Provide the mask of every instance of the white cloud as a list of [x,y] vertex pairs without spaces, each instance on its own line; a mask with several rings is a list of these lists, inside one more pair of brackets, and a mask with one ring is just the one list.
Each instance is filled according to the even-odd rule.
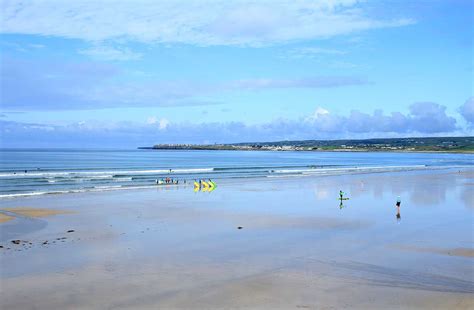
[[257,2],[252,0],[163,1],[145,0],[100,1],[80,0],[71,1],[53,0],[31,0],[29,1],[7,1],[2,3],[2,23],[1,32],[9,33],[64,37],[96,42],[121,39],[150,43],[181,43],[205,46],[216,45],[263,46],[301,40],[329,37],[354,33],[377,28],[405,26],[415,21],[406,18],[376,19],[364,10],[364,5],[355,0],[326,0],[322,1],[304,0],[291,0],[282,1],[262,0]]
[[318,107],[315,111],[314,116],[312,116],[316,119],[317,119],[325,115],[329,114],[329,111],[321,107]]
[[159,122],[159,129],[161,130],[165,130],[168,126],[170,124],[169,120],[162,118]]
[[146,123],[149,125],[154,125],[158,124],[158,128],[161,130],[164,130],[169,126],[170,122],[168,119],[162,118],[158,120],[159,119],[155,116],[153,116],[148,118]]
[[466,121],[472,125],[474,125],[474,97],[469,97],[465,102],[460,108],[460,112]]

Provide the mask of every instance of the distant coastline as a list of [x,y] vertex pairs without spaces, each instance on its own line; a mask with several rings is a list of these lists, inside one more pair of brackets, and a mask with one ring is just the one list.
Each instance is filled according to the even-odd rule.
[[352,140],[302,140],[288,141],[266,142],[257,142],[226,144],[159,144],[148,147],[139,147],[139,149],[172,150],[218,150],[273,151],[318,151],[322,152],[326,151],[345,152],[430,152],[463,153],[474,153],[474,137],[428,137],[426,138],[387,138]]

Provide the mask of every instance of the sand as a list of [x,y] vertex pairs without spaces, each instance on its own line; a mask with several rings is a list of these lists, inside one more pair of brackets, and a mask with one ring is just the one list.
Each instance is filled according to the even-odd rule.
[[0,209],[0,211],[6,211],[10,212],[24,216],[37,218],[50,216],[60,214],[71,213],[71,211],[60,210],[46,209],[42,208],[20,207],[17,207],[13,208],[8,208]]
[[[378,309],[474,309],[473,207],[472,202],[474,174],[471,169],[456,173],[450,170],[438,170],[322,177],[236,181],[222,181],[213,193],[193,192],[192,187],[181,186],[168,192],[159,189],[56,195],[2,201],[3,209],[19,213],[27,205],[36,210],[47,210],[51,212],[22,213],[26,217],[0,224],[2,235],[10,238],[0,240],[1,277],[0,309],[101,309],[105,308],[144,309]],[[402,197],[401,221],[397,221],[395,203],[397,195]],[[341,207],[337,197],[341,188],[351,198]],[[56,214],[36,218],[33,214]],[[18,245],[11,240],[22,240]]]
[[399,249],[403,250],[420,252],[431,253],[435,253],[439,254],[452,256],[469,257],[474,257],[474,249],[472,248],[451,248],[445,249],[447,248],[426,247],[404,246],[400,246]]
[[12,220],[14,217],[0,213],[0,223],[2,223]]

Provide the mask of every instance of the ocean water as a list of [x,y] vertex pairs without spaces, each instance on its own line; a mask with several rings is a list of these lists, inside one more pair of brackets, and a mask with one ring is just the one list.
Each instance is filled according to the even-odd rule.
[[116,190],[134,188],[154,187],[157,179],[169,177],[180,180],[181,184],[197,179],[212,179],[218,182],[224,179],[236,179],[241,181],[245,178],[264,178],[295,177],[376,172],[450,168],[474,166],[474,154],[402,153],[329,152],[282,152],[260,151],[210,151],[174,150],[91,150],[69,149],[65,150],[53,149],[2,149],[0,153],[0,198],[8,198],[37,195],[74,192]]

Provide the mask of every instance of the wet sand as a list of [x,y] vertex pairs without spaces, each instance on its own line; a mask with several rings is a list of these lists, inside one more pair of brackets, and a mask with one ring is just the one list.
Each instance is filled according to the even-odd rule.
[[402,250],[413,251],[414,251],[440,254],[453,256],[470,257],[474,257],[474,249],[470,248],[452,248],[448,249],[442,248],[432,248],[420,247],[410,246],[407,246],[398,248]]
[[70,211],[58,210],[35,208],[16,207],[14,208],[6,208],[0,209],[0,211],[4,211],[27,217],[31,217],[35,218],[40,217],[45,217],[59,214],[70,213]]
[[[156,189],[58,195],[2,200],[2,216],[13,216],[12,220],[0,224],[1,240],[0,309],[101,309],[105,308],[196,309],[342,309],[346,308],[369,309],[387,308],[474,309],[473,207],[474,185],[474,171],[465,169],[407,172],[364,174],[339,176],[221,181],[214,192],[194,192],[192,187],[181,186]],[[397,221],[395,203],[397,196],[402,196],[401,220]],[[340,188],[351,198],[341,204],[337,198]]]
[[2,223],[12,220],[14,217],[4,214],[0,213],[0,223]]

